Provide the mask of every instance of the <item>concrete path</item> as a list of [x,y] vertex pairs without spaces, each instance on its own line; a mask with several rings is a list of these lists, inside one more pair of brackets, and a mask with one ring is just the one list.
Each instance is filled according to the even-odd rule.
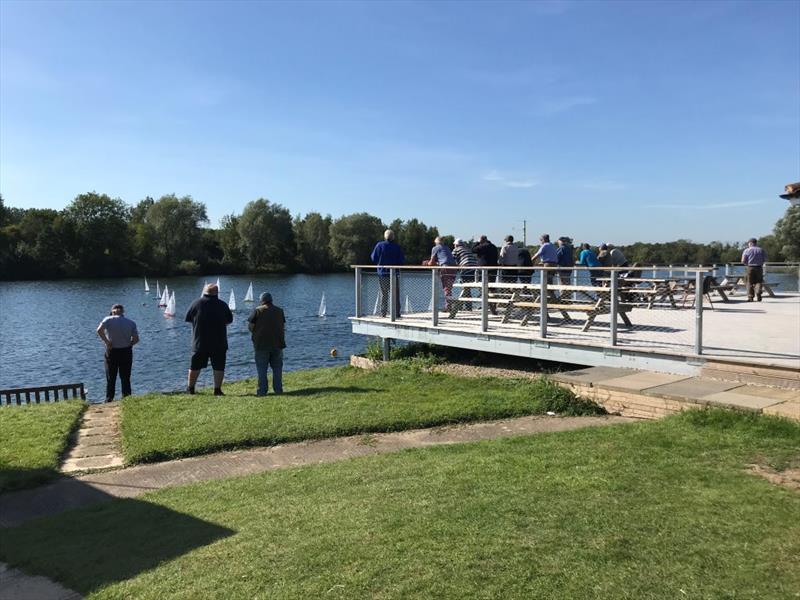
[[65,510],[112,500],[116,498],[133,498],[150,491],[198,482],[252,474],[294,466],[333,462],[361,456],[389,453],[407,449],[568,430],[630,422],[630,418],[609,416],[595,417],[552,417],[530,416],[520,418],[481,423],[464,424],[445,427],[344,437],[289,444],[279,446],[221,453],[63,479],[39,488],[0,495],[0,527],[13,527],[35,518],[56,514]]
[[74,444],[67,452],[61,468],[62,472],[67,474],[119,467],[123,465],[123,459],[120,448],[119,417],[120,408],[118,403],[89,405],[84,414]]
[[45,577],[28,575],[17,569],[10,568],[4,563],[0,562],[0,600],[79,600],[83,597],[79,593],[69,589]]

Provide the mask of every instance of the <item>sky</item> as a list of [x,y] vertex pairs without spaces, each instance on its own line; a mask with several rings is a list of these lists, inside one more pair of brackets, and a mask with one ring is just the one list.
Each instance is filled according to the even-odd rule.
[[800,2],[328,2],[18,2],[0,0],[0,191],[7,206],[63,208],[79,193],[95,190],[134,204],[146,196],[189,195],[207,205],[211,225],[261,196],[302,215],[312,211],[339,216],[364,210],[385,220],[417,218],[459,238],[521,236],[525,220],[530,244],[543,232],[590,242],[666,241],[676,239],[738,241],[768,233],[789,204],[777,195],[800,177]]

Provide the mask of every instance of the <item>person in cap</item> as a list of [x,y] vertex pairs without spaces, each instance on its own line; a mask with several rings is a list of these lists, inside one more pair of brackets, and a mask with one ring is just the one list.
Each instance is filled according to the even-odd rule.
[[764,250],[758,246],[756,238],[750,238],[748,241],[748,247],[744,250],[740,261],[746,266],[747,274],[747,285],[748,301],[752,302],[755,296],[758,302],[762,302],[763,266],[766,261],[766,254]]
[[188,375],[187,393],[195,394],[195,386],[201,370],[207,367],[210,360],[213,369],[214,389],[214,396],[220,396],[224,395],[221,388],[223,382],[228,345],[227,340],[227,327],[233,320],[233,316],[227,304],[218,298],[219,291],[216,284],[207,284],[204,289],[202,297],[194,301],[186,313],[185,321],[192,324],[192,353]]
[[268,368],[272,368],[274,393],[279,394],[283,392],[282,382],[283,350],[286,346],[285,339],[285,316],[283,310],[274,304],[270,293],[265,292],[260,295],[260,305],[254,309],[248,318],[248,326],[253,344],[258,380],[257,396],[265,396],[268,391]]
[[[456,261],[450,249],[444,242],[442,236],[437,236],[434,241],[430,257],[427,261],[423,261],[423,265],[445,267],[455,267]],[[450,312],[452,307],[452,290],[455,280],[455,270],[450,268],[443,268],[439,270],[440,279],[445,298],[445,310]]]
[[556,252],[557,256],[558,267],[562,267],[559,271],[559,277],[562,285],[569,285],[572,271],[571,267],[574,265],[574,253],[570,238],[566,236],[561,236],[557,242],[558,247]]
[[139,342],[138,330],[135,322],[125,317],[123,304],[114,304],[109,315],[102,320],[96,331],[106,348],[104,360],[106,376],[106,389],[105,402],[112,402],[115,395],[116,380],[118,375],[121,381],[122,398],[131,395],[132,347]]

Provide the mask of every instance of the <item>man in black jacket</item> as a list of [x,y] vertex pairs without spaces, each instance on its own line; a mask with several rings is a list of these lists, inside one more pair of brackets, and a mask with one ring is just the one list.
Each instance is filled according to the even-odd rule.
[[201,369],[206,368],[210,359],[213,371],[214,387],[214,396],[223,396],[221,388],[223,381],[228,346],[227,339],[227,327],[233,320],[233,316],[227,304],[218,298],[218,288],[216,284],[208,284],[203,291],[203,296],[192,303],[185,317],[185,321],[192,323],[192,354],[188,378],[187,393],[195,394],[195,386]]
[[[489,240],[486,235],[482,235],[479,240],[479,243],[473,247],[473,252],[476,257],[478,266],[482,267],[497,266],[498,262],[498,248]],[[486,276],[491,283],[497,274],[492,271],[487,271]],[[494,304],[490,303],[489,307],[492,314],[496,314],[496,309]]]

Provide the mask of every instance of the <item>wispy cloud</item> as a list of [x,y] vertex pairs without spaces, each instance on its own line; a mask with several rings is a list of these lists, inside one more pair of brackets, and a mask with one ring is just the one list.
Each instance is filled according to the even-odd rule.
[[728,202],[705,204],[673,204],[672,203],[643,205],[647,208],[656,208],[675,209],[704,210],[739,207],[757,205],[767,202],[766,200],[752,200],[750,201]]
[[536,179],[527,177],[525,178],[510,177],[502,175],[495,170],[493,170],[482,176],[483,180],[503,187],[519,189],[530,188],[538,185],[538,181]]
[[578,107],[591,105],[597,102],[597,98],[589,96],[573,96],[568,97],[545,99],[538,101],[531,109],[531,113],[537,116],[551,116],[571,110]]

